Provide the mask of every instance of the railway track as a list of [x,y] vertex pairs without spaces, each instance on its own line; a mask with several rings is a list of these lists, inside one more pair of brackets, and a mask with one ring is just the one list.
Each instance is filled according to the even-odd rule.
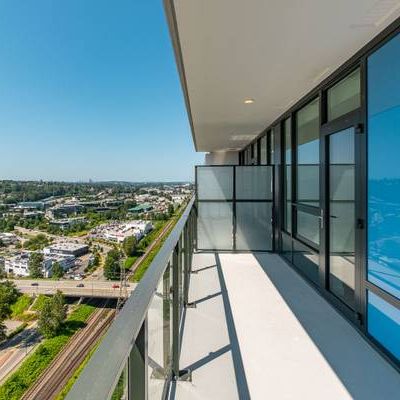
[[[83,361],[88,353],[109,326],[113,320],[115,310],[106,308],[102,308],[94,312],[88,320],[85,327],[72,336],[70,340],[57,356],[40,376],[34,384],[23,396],[22,400],[53,400],[63,388],[75,371]],[[106,302],[103,307],[106,307]]]

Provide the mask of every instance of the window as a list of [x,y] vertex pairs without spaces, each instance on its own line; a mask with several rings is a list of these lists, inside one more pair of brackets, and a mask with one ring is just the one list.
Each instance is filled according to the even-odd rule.
[[274,141],[275,132],[273,128],[269,133],[269,137],[270,141],[269,146],[269,157],[270,163],[272,166],[275,162],[274,161],[274,147],[275,139]]
[[259,163],[258,156],[258,142],[257,140],[254,144],[254,151],[253,160],[253,164],[256,165]]
[[396,358],[400,360],[400,310],[385,301],[370,291],[368,293],[368,333],[372,336],[392,353]]
[[400,36],[396,36],[390,41],[369,57],[368,62],[368,158],[368,280],[394,296],[400,299],[400,172],[399,163],[400,129]]
[[357,69],[330,89],[328,90],[327,94],[328,116],[328,122],[356,109],[360,107],[360,70]]
[[283,229],[291,234],[292,228],[292,220],[291,222],[292,214],[292,207],[291,203],[292,199],[292,193],[291,187],[292,181],[291,177],[292,171],[291,136],[291,118],[287,118],[284,123],[284,138],[283,142],[284,148],[284,193],[283,191],[284,199],[284,207],[283,214],[284,212],[283,225],[284,223]]
[[263,165],[267,164],[267,142],[266,137],[265,135],[261,137],[260,144],[260,163]]
[[306,106],[297,113],[297,142],[297,198],[299,203],[311,206],[319,207],[319,164],[320,160],[319,151],[320,142],[319,137],[319,100],[317,97],[313,102]]

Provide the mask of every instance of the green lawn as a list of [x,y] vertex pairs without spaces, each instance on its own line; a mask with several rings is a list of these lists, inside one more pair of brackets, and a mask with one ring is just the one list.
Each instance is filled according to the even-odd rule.
[[0,388],[0,400],[19,400],[23,394],[35,381],[56,356],[74,333],[79,329],[85,326],[85,322],[94,311],[95,307],[85,304],[81,304],[69,315],[60,334],[53,338],[43,340],[43,341],[32,354],[28,356],[18,369],[10,376]]

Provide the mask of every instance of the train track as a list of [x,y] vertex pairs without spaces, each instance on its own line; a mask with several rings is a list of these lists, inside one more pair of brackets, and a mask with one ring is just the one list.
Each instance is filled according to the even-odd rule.
[[106,308],[102,308],[94,312],[88,320],[86,326],[73,335],[66,345],[41,375],[31,388],[23,395],[22,400],[53,400],[66,384],[75,371],[83,361],[86,356],[109,326],[113,320],[115,310]]

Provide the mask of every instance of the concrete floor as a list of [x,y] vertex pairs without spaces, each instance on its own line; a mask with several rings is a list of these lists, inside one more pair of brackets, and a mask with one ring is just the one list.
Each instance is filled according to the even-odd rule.
[[195,255],[190,288],[190,300],[196,304],[196,308],[189,308],[186,313],[181,356],[181,368],[189,368],[193,371],[192,382],[178,382],[172,389],[172,397],[179,400],[188,399],[226,400],[231,399],[336,399],[397,399],[400,392],[400,376],[362,337],[348,322],[276,254],[201,254]]

